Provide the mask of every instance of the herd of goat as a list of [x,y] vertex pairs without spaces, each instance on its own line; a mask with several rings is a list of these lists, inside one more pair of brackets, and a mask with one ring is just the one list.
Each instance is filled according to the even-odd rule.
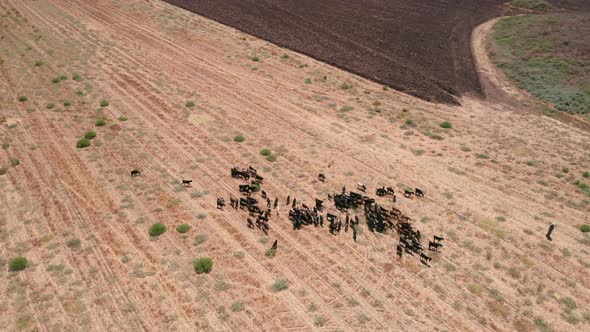
[[[329,232],[333,235],[339,234],[343,228],[346,233],[351,229],[353,241],[357,240],[357,233],[360,221],[356,213],[352,218],[349,210],[357,211],[362,205],[367,226],[371,232],[385,233],[389,230],[397,232],[399,236],[399,242],[396,248],[397,255],[401,258],[404,252],[410,255],[418,255],[422,263],[427,265],[431,258],[425,254],[421,241],[421,232],[412,226],[410,218],[394,207],[387,209],[376,203],[375,199],[365,195],[367,189],[366,185],[359,183],[356,189],[364,194],[346,190],[343,186],[340,193],[328,194],[328,200],[333,201],[336,209],[345,215],[344,221],[335,214],[327,212],[326,216]],[[247,226],[252,229],[257,228],[267,235],[270,228],[269,221],[272,215],[273,208],[279,216],[280,206],[278,196],[272,201],[261,187],[264,178],[260,176],[255,168],[250,166],[246,169],[231,168],[231,177],[251,182],[237,186],[241,197],[230,196],[230,206],[235,209],[242,209],[248,211]],[[303,203],[299,205],[296,198],[288,196],[285,203],[290,208],[288,215],[295,231],[307,226],[324,227],[324,222],[324,201],[316,198],[314,207],[310,207]],[[395,205],[397,198],[395,190],[390,187],[381,187],[376,190],[376,195],[380,197],[391,196]],[[443,238],[435,235],[433,241],[429,241],[428,250],[437,251],[442,247]],[[403,196],[407,198],[418,197],[424,197],[424,192],[416,187],[414,191],[404,190]],[[223,209],[226,204],[224,197],[217,197],[217,209]],[[259,207],[259,201],[251,195],[260,190],[263,207]],[[182,186],[191,186],[192,180],[182,180]],[[317,181],[325,182],[326,176],[320,173]],[[140,170],[133,170],[130,175],[135,176],[140,175]]]

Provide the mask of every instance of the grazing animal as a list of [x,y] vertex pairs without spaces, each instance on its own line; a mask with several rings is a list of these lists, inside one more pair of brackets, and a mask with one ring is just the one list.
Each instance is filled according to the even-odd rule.
[[380,188],[379,187],[376,191],[376,195],[381,197],[386,195],[386,191],[384,187]]
[[278,198],[277,196],[274,201],[274,209],[277,209],[279,203]]
[[415,196],[418,197],[424,197],[424,194],[422,190],[418,188],[415,188]]
[[437,242],[443,241],[444,239],[445,238],[441,237],[434,235],[434,241]]
[[404,191],[404,197],[409,198],[413,198],[411,197],[415,194],[414,193],[413,191],[405,190]]
[[358,190],[364,192],[362,193],[366,192],[366,191],[367,188],[365,184],[359,183],[358,182],[357,187]]
[[141,171],[137,169],[135,169],[131,171],[131,175],[132,177],[141,175]]
[[318,177],[318,181],[323,182],[325,182],[325,175],[321,173],[319,173]]
[[436,242],[429,241],[429,250],[438,251],[438,248],[443,246],[443,244]]
[[401,244],[398,244],[396,248],[397,254],[400,258],[401,258],[403,254],[403,250]]
[[423,253],[421,253],[420,256],[420,261],[424,264],[428,266],[428,262],[432,260],[432,259]]
[[223,197],[219,197],[218,199],[217,197],[217,208],[222,210],[225,205],[225,201]]
[[275,240],[271,248],[272,250],[276,251],[278,246],[278,240]]
[[254,229],[255,225],[254,227],[254,224],[250,218],[247,218],[247,224],[248,228]]
[[184,180],[183,178],[182,183],[182,185],[188,187],[192,185],[193,180]]

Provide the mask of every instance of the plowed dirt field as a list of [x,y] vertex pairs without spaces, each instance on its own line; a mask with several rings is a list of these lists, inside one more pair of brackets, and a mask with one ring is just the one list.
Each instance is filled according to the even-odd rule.
[[[461,97],[461,106],[434,104],[396,91],[160,1],[124,0],[0,0],[0,166],[0,309],[0,330],[189,331],[306,331],[310,330],[401,331],[528,331],[542,325],[561,331],[588,330],[589,239],[577,227],[589,221],[589,197],[574,184],[589,169],[590,133],[536,113],[507,93],[497,92],[498,100]],[[407,199],[398,195],[397,207],[410,217],[426,241],[439,234],[446,239],[439,253],[431,252],[430,268],[421,264],[416,256],[396,257],[397,233],[369,233],[362,217],[357,241],[353,243],[351,230],[331,236],[326,226],[293,231],[287,216],[286,196],[312,206],[315,198],[324,198],[329,212],[336,213],[326,194],[353,187],[364,182],[371,197],[380,185],[425,189],[426,198]],[[239,181],[230,177],[230,167],[253,165],[264,177],[263,190],[280,200],[280,216],[273,215],[268,236],[246,226],[246,212],[215,208],[215,197],[237,195]],[[481,73],[490,76],[489,82],[500,82],[503,77],[490,67],[483,49],[489,25],[477,30],[473,40]],[[210,274],[195,274],[191,261],[204,255],[214,260]],[[30,263],[24,271],[9,271],[9,261],[16,256],[25,256]],[[98,134],[87,148],[78,149],[75,144],[90,129]],[[163,222],[168,231],[155,239],[147,235],[151,224]],[[550,222],[558,222],[551,243],[544,236]],[[275,258],[264,256],[274,240],[279,240]],[[271,163],[258,151],[269,148],[277,160]],[[271,286],[281,278],[289,288],[275,292]],[[176,232],[177,225],[190,224],[188,233]],[[328,177],[324,184],[315,180],[321,171]],[[192,187],[182,187],[181,179],[193,179]],[[133,168],[141,168],[141,176],[129,177]],[[377,199],[384,207],[391,207],[391,199]],[[441,128],[442,121],[450,121],[452,128]],[[236,135],[243,135],[246,141],[234,142]]]

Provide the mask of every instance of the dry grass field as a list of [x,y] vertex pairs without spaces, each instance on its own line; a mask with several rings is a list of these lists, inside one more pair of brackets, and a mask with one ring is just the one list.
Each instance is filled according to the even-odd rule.
[[[484,50],[491,22],[476,28],[472,46],[489,98],[461,97],[462,106],[435,105],[397,92],[160,1],[130,0],[0,0],[0,293],[0,330],[51,331],[73,330],[116,331],[276,331],[349,331],[581,331],[590,329],[590,237],[578,227],[590,223],[590,132],[580,126],[542,115],[493,67]],[[396,257],[397,233],[370,233],[362,221],[356,244],[350,231],[331,236],[326,227],[293,231],[284,203],[288,194],[307,204],[359,182],[366,183],[372,196],[379,185],[423,188],[426,198],[398,198],[397,207],[411,217],[424,238],[444,235],[444,246],[427,268],[412,256]],[[215,209],[215,197],[236,195],[239,181],[230,177],[230,167],[254,165],[265,178],[263,189],[281,201],[281,217],[272,216],[269,236],[246,226],[246,212]],[[214,266],[209,274],[196,274],[192,260],[211,256]],[[23,271],[10,271],[12,258],[26,256],[29,265]],[[156,238],[148,234],[151,224],[162,222],[168,230]],[[86,148],[75,147],[89,130],[97,133]],[[544,238],[549,223],[558,223],[551,242]],[[264,254],[276,238],[279,244],[275,258]],[[269,148],[277,160],[269,161],[258,152]],[[185,234],[175,230],[181,223],[191,226]],[[315,180],[320,171],[327,175],[325,184]],[[192,187],[182,187],[181,179],[193,179]],[[140,177],[129,177],[135,167],[143,171]],[[233,141],[240,134],[244,142]]]

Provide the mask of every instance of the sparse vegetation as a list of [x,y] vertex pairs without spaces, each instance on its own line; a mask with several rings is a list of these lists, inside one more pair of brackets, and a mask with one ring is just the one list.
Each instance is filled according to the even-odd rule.
[[583,224],[579,226],[580,231],[584,233],[586,233],[590,232],[590,225],[586,224]]
[[166,226],[163,224],[158,222],[152,225],[149,230],[149,235],[152,237],[157,237],[165,233],[166,231]]
[[233,312],[239,312],[244,310],[245,306],[243,302],[241,301],[235,301],[237,302],[233,302],[230,306],[230,310]]
[[35,61],[34,66],[37,67],[41,66],[45,63],[44,62],[40,60],[36,60],[38,61]]
[[49,104],[46,104],[46,108],[48,109],[52,109],[55,108],[55,104],[51,103],[47,103]]
[[235,141],[233,142],[241,142],[245,141],[245,137],[242,135],[236,135],[233,140]]
[[257,56],[253,56],[252,58],[251,56],[251,60],[255,62],[259,62],[260,60],[261,59]]
[[265,159],[270,162],[272,162],[276,161],[278,157],[277,156],[276,154],[270,154],[272,155],[268,155]]
[[543,0],[514,0],[510,2],[512,6],[531,10],[540,11],[544,12],[553,8],[550,4]]
[[317,327],[322,327],[324,325],[325,321],[325,320],[322,316],[319,316],[315,317],[314,321],[314,325]]
[[190,229],[190,225],[186,224],[182,224],[178,226],[177,225],[176,231],[177,229],[177,232],[182,234],[187,233]]
[[26,102],[28,99],[29,98],[23,95],[22,95],[18,97],[18,101],[22,102]]
[[208,237],[207,234],[197,234],[194,239],[193,244],[198,246],[199,245],[207,241]]
[[128,120],[129,119],[125,116],[120,116],[118,119],[119,121],[124,122]]
[[20,160],[17,158],[13,157],[11,158],[10,159],[10,163],[12,167],[15,167],[19,165],[20,164]]
[[95,123],[95,126],[100,127],[104,126],[106,125],[106,121],[105,118],[101,118],[103,117],[99,118],[98,118]]
[[5,175],[7,173],[8,169],[8,168],[3,166],[1,167],[0,168],[0,176],[3,175]]
[[[574,113],[588,113],[590,109],[590,96],[588,89],[586,66],[590,58],[590,54],[576,51],[588,45],[590,32],[590,25],[586,23],[583,16],[562,14],[558,15],[525,15],[509,17],[501,20],[495,25],[493,35],[495,43],[491,56],[492,60],[522,89],[526,90],[534,96],[552,105],[556,110]],[[537,0],[515,0],[511,4],[538,10],[544,10],[548,8],[546,2]]]
[[67,247],[73,250],[78,250],[81,246],[81,242],[80,240],[76,238],[72,238],[66,242]]
[[19,257],[13,258],[9,263],[9,270],[12,271],[20,271],[24,270],[28,266],[28,262],[27,258],[20,256]]
[[213,263],[211,258],[207,257],[203,257],[198,259],[193,262],[194,269],[197,274],[208,273],[212,270]]
[[63,100],[63,105],[66,107],[68,107],[72,105],[72,102],[69,100]]
[[271,258],[275,257],[276,253],[276,250],[275,250],[271,248],[271,249],[266,250],[265,255],[267,257]]
[[76,144],[76,147],[79,148],[85,148],[90,146],[91,144],[90,140],[86,138],[81,138],[83,139],[78,140]]
[[445,121],[440,124],[440,127],[447,129],[451,129],[452,128],[452,124],[448,121]]
[[186,101],[185,106],[187,108],[194,108],[196,105],[194,101]]
[[267,148],[263,149],[260,152],[260,154],[264,156],[268,156],[271,155],[271,150]]
[[84,138],[90,140],[95,138],[96,136],[96,132],[94,131],[87,131],[84,136]]
[[284,279],[277,279],[275,281],[271,287],[271,289],[275,292],[279,292],[288,289],[288,281]]
[[109,101],[105,99],[102,99],[100,102],[100,107],[104,107],[102,108],[109,106]]
[[2,145],[2,149],[4,150],[8,150],[10,146],[10,144],[8,143],[3,143]]
[[72,76],[72,79],[76,81],[81,81],[82,79],[82,78],[78,73],[74,73]]

